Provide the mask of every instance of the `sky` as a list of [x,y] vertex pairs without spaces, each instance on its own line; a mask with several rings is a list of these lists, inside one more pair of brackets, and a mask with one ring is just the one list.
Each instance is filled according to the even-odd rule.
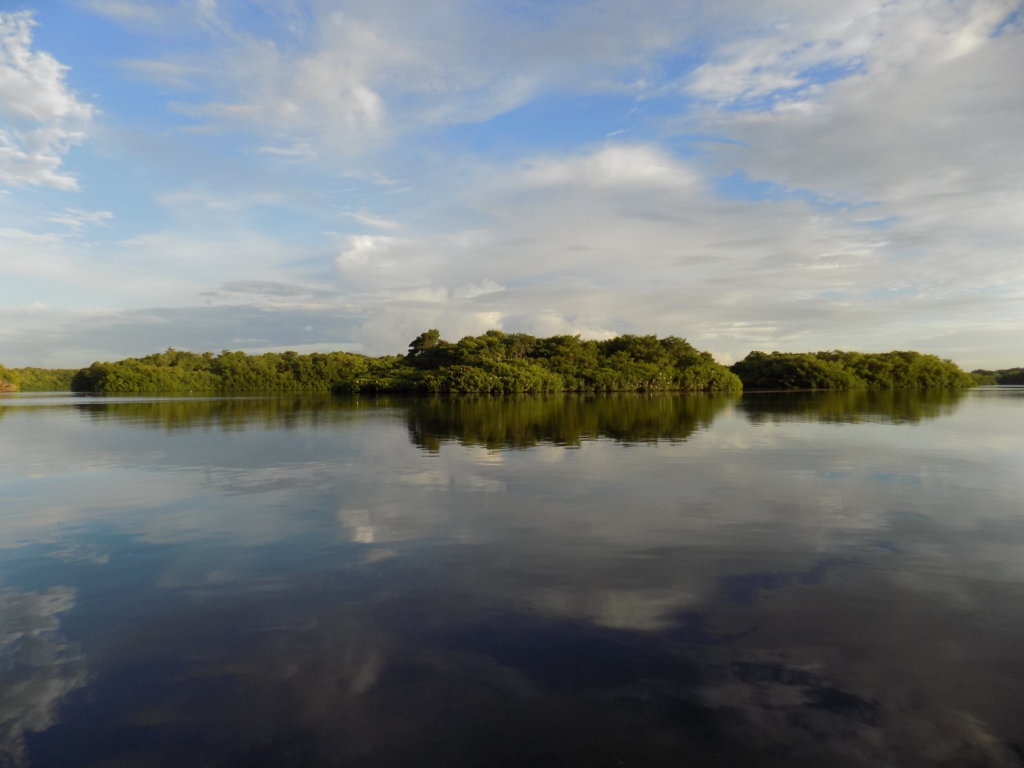
[[1024,4],[1016,0],[631,0],[67,0],[60,2],[0,2],[0,363],[10,366],[78,367],[167,349],[398,353],[428,327],[453,340],[491,330],[604,338],[623,333],[677,335],[729,365],[752,350],[913,349],[953,360],[966,369],[1024,366]]

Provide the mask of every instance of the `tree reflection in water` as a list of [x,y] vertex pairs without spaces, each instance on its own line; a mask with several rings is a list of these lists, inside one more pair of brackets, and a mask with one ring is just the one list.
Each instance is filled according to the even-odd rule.
[[4,510],[0,610],[4,635],[1,702],[7,763],[45,768],[123,766],[619,766],[1015,766],[1022,751],[1020,657],[1024,637],[1018,476],[1004,446],[1015,444],[1012,402],[1001,409],[972,395],[829,393],[727,397],[672,395],[416,398],[92,399],[61,408],[11,411],[4,425],[20,448],[3,455],[18,514]]

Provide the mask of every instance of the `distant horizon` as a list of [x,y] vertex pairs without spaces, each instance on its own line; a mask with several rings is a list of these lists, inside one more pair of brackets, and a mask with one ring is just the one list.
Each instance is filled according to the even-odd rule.
[[224,0],[13,0],[0,11],[0,361],[6,367],[75,368],[164,350],[348,351],[375,356],[401,350],[422,328],[444,328],[452,339],[496,329],[542,335],[678,334],[727,365],[753,351],[912,350],[952,360],[967,371],[1024,365],[1024,152],[1024,108],[1018,76],[1024,69],[1024,14],[1017,0],[975,0],[956,4],[885,0],[835,4],[804,0],[664,0],[504,3],[356,0],[235,3]]
[[[307,345],[281,345],[270,347],[245,348],[241,347],[225,347],[218,349],[206,349],[170,344],[158,349],[149,349],[113,357],[93,357],[80,364],[76,363],[47,365],[30,362],[14,365],[0,358],[0,365],[9,368],[81,369],[95,362],[115,362],[123,359],[144,357],[171,349],[199,354],[210,353],[217,355],[224,351],[237,352],[253,355],[291,351],[301,354],[343,352],[376,357],[388,355],[403,354],[405,349],[370,353],[359,349],[357,344],[340,347],[319,344]],[[712,353],[716,362],[728,366],[742,359],[750,352],[759,351],[763,352],[806,353],[834,350],[867,353],[883,353],[897,351],[912,351],[934,355],[942,359],[950,360],[966,371],[977,370],[1000,370],[1024,367],[1024,360],[997,365],[987,364],[967,366],[950,356],[938,351],[926,351],[921,349],[889,348],[867,349],[828,346],[814,349],[781,349],[764,347],[749,350],[735,359],[727,361]],[[589,339],[600,340],[611,336],[602,336]],[[441,335],[448,340],[459,340],[448,337]],[[516,333],[519,331],[504,331],[508,333]],[[639,331],[636,335],[646,335]]]
[[[170,345],[160,349],[153,349],[116,358],[96,358],[82,364],[58,365],[47,366],[30,363],[23,365],[12,365],[0,359],[0,365],[9,369],[30,368],[59,369],[84,369],[97,362],[117,362],[124,359],[145,357],[171,350],[187,352],[200,355],[209,353],[215,356],[225,352],[242,352],[248,355],[258,355],[268,353],[278,354],[286,352],[294,352],[298,354],[328,354],[334,352],[341,352],[376,357],[405,354],[408,350],[408,343],[402,349],[372,354],[355,349],[333,348],[320,348],[304,349],[297,346],[284,346],[268,348],[245,349],[241,348],[199,349]],[[715,361],[728,367],[752,352],[805,354],[826,351],[839,351],[872,354],[902,351],[911,351],[934,355],[944,360],[949,360],[965,371],[980,370],[1004,370],[1024,367],[1024,360],[1015,364],[992,366],[981,365],[968,368],[954,359],[939,353],[900,349],[847,349],[835,347],[824,347],[820,349],[752,349],[736,360],[726,362],[713,355]],[[674,335],[689,341],[685,335],[677,334],[645,334],[641,332],[633,335],[656,335],[660,338],[670,335]],[[456,342],[461,338],[449,337],[441,330],[441,339],[450,342]],[[603,340],[613,336],[588,339],[581,335],[582,340]],[[515,331],[502,331],[506,333],[520,333]],[[705,351],[698,346],[694,345],[701,351]]]

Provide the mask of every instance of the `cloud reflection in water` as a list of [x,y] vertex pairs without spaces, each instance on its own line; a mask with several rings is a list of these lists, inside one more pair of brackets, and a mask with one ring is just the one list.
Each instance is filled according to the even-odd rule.
[[[818,419],[809,400],[787,413],[751,400],[686,405],[685,398],[636,398],[605,413],[581,399],[448,403],[387,401],[382,408],[338,404],[251,406],[200,406],[200,419],[189,422],[188,408],[133,405],[130,420],[79,414],[76,432],[61,411],[51,413],[38,439],[59,434],[72,463],[86,446],[134,485],[132,506],[116,506],[118,487],[89,486],[87,506],[64,500],[78,526],[50,545],[54,552],[109,552],[101,562],[77,558],[76,634],[90,650],[91,678],[62,693],[61,723],[29,738],[34,766],[130,764],[134,766],[375,765],[1018,765],[1021,746],[1019,672],[1024,612],[1018,479],[986,446],[1007,439],[1014,413],[972,396],[961,402],[865,411],[823,399]],[[21,538],[50,541],[53,525],[16,515]],[[981,423],[990,442],[969,439]],[[59,497],[52,483],[39,500]]]

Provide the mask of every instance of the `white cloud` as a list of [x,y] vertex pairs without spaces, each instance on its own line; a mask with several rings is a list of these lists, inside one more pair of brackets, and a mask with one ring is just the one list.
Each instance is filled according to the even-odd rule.
[[[179,95],[202,125],[155,134],[120,132],[140,167],[178,174],[161,182],[155,224],[119,212],[105,244],[68,234],[107,235],[101,219],[9,206],[0,224],[10,273],[27,281],[5,289],[7,304],[141,310],[149,306],[308,311],[310,327],[331,308],[364,318],[344,339],[371,352],[393,352],[426,327],[437,326],[451,338],[496,327],[542,333],[672,332],[734,359],[753,348],[918,347],[971,364],[1020,363],[991,357],[1021,321],[1024,172],[1019,145],[1024,126],[1017,72],[1024,71],[1021,21],[1006,22],[1014,3],[995,0],[936,4],[922,0],[854,0],[840,5],[799,0],[705,3],[650,0],[630,5],[603,0],[534,6],[525,14],[459,0],[432,3],[351,1],[342,14],[328,4],[263,4],[244,14],[233,4],[186,5],[171,35],[189,26],[189,56],[170,53],[160,24],[146,27],[155,57],[126,65]],[[594,126],[551,123],[543,109],[565,95],[589,105],[621,104],[622,117]],[[145,4],[96,1],[89,7],[133,30],[146,22]],[[719,181],[736,173],[767,185],[738,192]],[[512,120],[487,120],[547,95]],[[320,239],[324,230],[342,230],[336,253]],[[58,177],[62,154],[35,158]],[[265,330],[245,335],[230,320],[233,338],[280,338]],[[290,294],[271,286],[305,286],[321,295]],[[12,43],[32,61],[30,37]],[[69,99],[61,66],[51,76]],[[59,100],[41,99],[54,122]],[[478,127],[449,131],[446,126],[475,121]],[[973,345],[960,334],[977,328]],[[467,149],[466,134],[482,139]]]
[[[999,325],[1012,315],[1018,291],[991,292],[1001,278],[1012,282],[1019,263],[994,254],[977,254],[959,268],[943,268],[940,244],[910,250],[908,239],[919,236],[909,222],[895,221],[883,230],[864,225],[864,210],[822,209],[800,199],[751,201],[717,199],[694,167],[650,147],[629,147],[611,163],[607,155],[623,148],[598,147],[589,154],[549,155],[526,164],[525,170],[489,166],[479,177],[503,179],[496,184],[486,180],[466,190],[464,199],[489,218],[488,227],[444,236],[354,236],[338,260],[340,287],[370,317],[363,330],[373,336],[369,349],[394,350],[409,333],[435,326],[454,339],[485,316],[497,327],[541,334],[577,333],[596,338],[624,332],[678,334],[727,358],[738,359],[754,348],[812,349],[842,347],[881,350],[912,347],[955,357],[966,365],[982,365],[982,358],[961,343],[945,348],[939,337],[922,338],[918,326],[943,329],[943,339],[967,322]],[[434,310],[409,306],[410,300],[438,304]],[[493,284],[503,291],[477,291]]]
[[431,244],[392,236],[374,235],[356,235],[348,238],[347,248],[336,257],[336,266],[343,290],[349,293],[364,294],[392,290],[408,291],[433,286],[436,270],[443,260],[434,250]]
[[[223,49],[219,56],[205,59],[192,81],[197,85],[202,78],[223,94],[201,104],[177,104],[177,109],[196,117],[235,127],[243,126],[275,137],[300,133],[312,136],[336,152],[348,153],[379,141],[382,137],[387,107],[374,82],[385,72],[402,67],[408,57],[404,47],[391,41],[369,25],[337,12],[324,17],[316,34],[321,43],[296,54],[263,37],[248,34],[223,20],[217,29]],[[316,151],[307,140],[262,146],[259,151],[303,161],[314,158]],[[179,77],[186,73],[186,62],[172,60],[159,62]]]
[[[783,92],[770,110],[747,108],[705,112],[702,129],[738,140],[721,157],[745,170],[748,176],[814,192],[826,198],[873,204],[861,218],[890,219],[881,229],[874,270],[841,287],[847,303],[837,305],[861,339],[877,336],[895,343],[926,345],[936,350],[959,328],[974,326],[987,349],[992,338],[982,327],[1021,317],[1012,308],[1012,297],[1024,290],[1019,244],[1024,241],[1024,192],[1020,184],[1024,163],[1019,148],[1024,129],[1017,72],[1024,70],[1024,28],[1005,23],[1018,4],[1001,0],[981,0],[971,3],[941,5],[913,2],[825,5],[769,38],[752,38],[752,55],[741,40],[715,54],[717,73],[732,72],[740,85],[705,88],[705,94],[737,102],[753,91],[749,83],[775,71],[795,72],[859,56],[860,73],[792,94]],[[957,343],[945,351],[981,365],[982,354]],[[935,338],[910,330],[913,325],[932,327]],[[690,86],[700,92],[703,74],[699,71]],[[890,326],[879,327],[891,311]]]
[[686,89],[693,94],[721,104],[729,104],[785,92],[785,100],[802,99],[817,92],[815,85],[821,78],[823,67],[832,68],[834,77],[849,76],[859,69],[863,57],[884,34],[887,19],[900,5],[876,0],[856,0],[838,5],[823,5],[816,8],[806,4],[787,7],[787,3],[770,4],[753,17],[765,23],[752,34],[720,45],[713,51],[708,61],[696,68],[686,83]]
[[261,11],[274,19],[279,36],[272,37],[226,7],[195,28],[210,36],[210,53],[186,58],[173,55],[124,62],[128,67],[158,83],[204,93],[175,107],[210,125],[232,130],[240,128],[271,138],[263,152],[295,143],[350,158],[427,127],[486,121],[521,106],[541,94],[562,88],[636,90],[642,78],[629,77],[630,86],[622,86],[619,69],[647,71],[651,54],[668,49],[693,33],[684,22],[687,10],[668,0],[647,0],[645,14],[605,0],[562,7],[538,8],[540,19],[508,8],[489,9],[467,0],[448,0],[428,6],[403,0],[380,3],[352,2],[342,11],[314,3],[300,13],[267,5]]
[[[865,46],[855,18],[839,23],[859,5],[830,6],[837,18],[799,28],[788,37],[772,39],[774,57],[783,57],[788,46],[799,47],[798,40],[813,40],[801,53],[804,67],[827,65],[833,47],[822,44],[833,41],[841,52],[848,39],[858,40],[856,48],[863,61],[863,73],[817,88],[814,109],[782,109],[708,113],[708,124],[715,130],[742,141],[731,154],[755,176],[858,200],[900,202],[923,195],[980,191],[1016,172],[1011,158],[1024,117],[1014,105],[1019,89],[1015,73],[1024,67],[1021,27],[1012,26],[992,36],[1014,4],[998,0],[982,0],[937,11],[925,2],[875,3],[874,14],[865,14],[871,31]],[[762,72],[761,65],[738,53],[723,64],[753,77]],[[847,38],[830,38],[827,31],[834,27],[846,32]]]
[[586,186],[610,188],[618,190],[637,186],[645,188],[658,187],[683,187],[696,183],[696,174],[671,157],[667,152],[655,146],[641,145],[610,144],[596,151],[570,158],[546,158],[528,164],[517,181],[528,185],[545,186]]
[[74,607],[76,600],[75,589],[63,586],[54,586],[42,591],[25,591],[6,589],[0,590],[0,655],[6,661],[0,670],[0,755],[9,765],[29,765],[25,738],[27,734],[46,730],[57,722],[57,708],[64,696],[88,683],[88,675],[81,651],[60,633],[60,615]]
[[32,50],[32,28],[35,22],[30,12],[5,13],[0,12],[0,183],[15,186],[50,186],[65,190],[78,188],[75,177],[61,171],[63,158],[71,146],[84,138],[84,130],[93,116],[92,106],[79,100],[66,84],[66,68],[48,53]]
[[370,263],[371,255],[377,252],[382,252],[389,247],[403,242],[395,238],[382,236],[359,235],[349,238],[349,248],[338,255],[338,262],[339,268],[347,268],[366,265]]
[[617,332],[604,328],[588,325],[586,320],[564,315],[552,309],[543,309],[528,315],[515,318],[515,326],[525,328],[528,332],[541,337],[548,337],[558,335],[578,335],[586,339],[607,339],[616,336]]
[[380,229],[394,229],[400,226],[398,222],[388,219],[363,212],[343,212],[343,215],[353,219],[369,227]]

